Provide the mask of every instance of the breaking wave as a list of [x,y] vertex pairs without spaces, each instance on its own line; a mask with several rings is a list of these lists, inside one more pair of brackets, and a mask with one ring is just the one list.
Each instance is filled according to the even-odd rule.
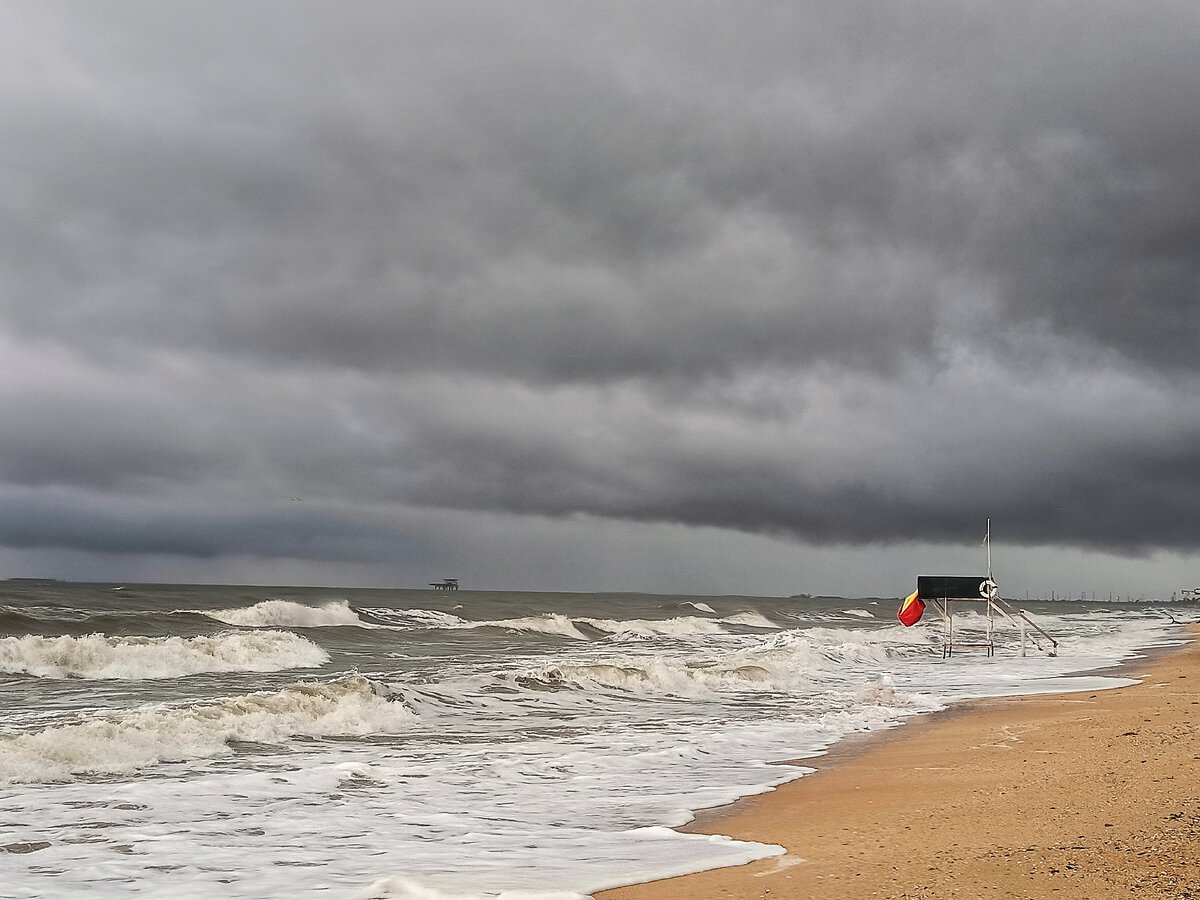
[[[624,656],[595,661],[551,664],[497,676],[529,688],[581,690],[614,690],[641,696],[666,696],[701,699],[720,694],[787,692],[809,690],[815,683],[842,682],[847,671],[876,672],[908,648],[895,648],[890,641],[863,639],[865,634],[833,629],[813,629],[807,632],[786,632],[770,636],[754,646],[716,655],[678,656],[659,654],[652,656]],[[924,650],[924,644],[913,644],[912,650]],[[855,697],[855,702],[865,702],[865,695]],[[882,699],[887,691],[874,692]]]
[[199,610],[201,614],[229,625],[244,627],[316,627],[349,625],[365,627],[372,627],[358,616],[346,600],[335,600],[316,607],[285,600],[268,599],[247,607],[218,610]]
[[551,613],[542,615],[500,620],[466,622],[460,627],[473,628],[491,627],[559,636],[588,641],[589,636],[578,628],[575,620],[563,614]]
[[[218,611],[206,613],[231,625],[261,625],[272,624],[298,626],[321,624],[354,624],[366,627],[388,627],[409,630],[431,629],[464,630],[495,628],[585,641],[607,638],[699,637],[728,633],[729,627],[773,629],[779,627],[758,612],[746,611],[719,618],[700,616],[680,616],[664,619],[613,619],[550,613],[486,620],[469,620],[448,612],[429,609],[394,609],[383,607],[363,607],[354,611],[346,603],[328,604],[316,610],[285,601],[265,601],[247,609]],[[706,604],[688,604],[698,609]]]
[[773,629],[777,627],[765,617],[755,612],[744,612],[717,619],[692,616],[683,616],[666,619],[639,619],[619,620],[588,617],[570,617],[560,614],[550,614],[503,620],[466,622],[461,626],[470,628],[493,627],[556,635],[585,641],[591,637],[581,626],[600,632],[602,636],[618,638],[627,637],[670,637],[685,638],[728,633],[728,626],[735,626]]
[[228,756],[234,752],[229,742],[279,744],[299,735],[315,738],[399,733],[416,721],[416,715],[402,703],[381,697],[370,680],[354,674],[328,683],[298,684],[279,691],[246,694],[184,707],[149,706],[117,714],[88,718],[76,723],[0,736],[0,782],[36,783],[69,780],[82,774],[125,773],[161,763]]
[[[271,625],[298,627],[326,625],[352,625],[417,630],[429,629],[464,630],[494,628],[560,637],[582,641],[610,638],[697,637],[728,633],[729,627],[775,629],[777,625],[758,612],[746,611],[719,618],[699,616],[681,616],[665,619],[613,619],[549,613],[490,620],[469,620],[448,612],[422,608],[400,609],[374,607],[350,608],[346,601],[335,601],[316,608],[282,600],[268,600],[247,608],[205,612],[209,616],[231,625],[258,627]],[[698,609],[707,605],[688,603]]]
[[715,610],[707,603],[700,601],[685,601],[684,605],[691,607],[699,611],[716,615]]
[[528,686],[563,687],[587,690],[596,688],[617,690],[642,696],[660,695],[698,698],[729,691],[756,691],[782,689],[778,672],[749,662],[744,664],[708,665],[675,659],[652,658],[606,662],[551,665],[515,676],[516,683]]
[[254,633],[224,633],[212,636],[155,638],[134,636],[116,637],[94,634],[80,637],[27,635],[0,639],[0,673],[22,674],[45,678],[128,679],[172,678],[204,673],[237,672],[272,672],[286,669],[319,667],[329,660],[328,654],[315,644],[297,635],[276,631]]
[[721,620],[728,624],[775,630],[779,627],[767,617],[757,612],[751,611],[747,611],[734,614]]
[[378,623],[393,627],[409,629],[455,628],[464,627],[468,623],[461,618],[452,614],[436,610],[416,609],[396,609],[377,607],[361,607],[359,613]]
[[578,620],[599,630],[615,636],[653,637],[661,636],[686,637],[725,633],[721,620],[693,617],[688,616],[661,620],[636,619],[632,620],[616,620],[587,618]]

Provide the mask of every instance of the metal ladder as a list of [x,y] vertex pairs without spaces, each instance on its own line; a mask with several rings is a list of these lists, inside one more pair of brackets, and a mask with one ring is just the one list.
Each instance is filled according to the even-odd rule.
[[[1016,608],[1000,597],[982,598],[978,601],[972,598],[946,598],[930,600],[941,615],[946,629],[942,645],[942,659],[951,658],[955,649],[984,649],[990,658],[995,653],[995,613],[1000,612],[1021,629],[1021,657],[1027,656],[1027,642],[1031,639],[1037,649],[1052,657],[1057,655],[1058,642],[1028,617],[1024,611]],[[984,642],[964,642],[955,640],[953,615],[951,603],[956,602],[986,602],[988,616],[986,633]],[[1042,647],[1037,638],[1027,634],[1030,628],[1048,642],[1050,646],[1048,650]]]

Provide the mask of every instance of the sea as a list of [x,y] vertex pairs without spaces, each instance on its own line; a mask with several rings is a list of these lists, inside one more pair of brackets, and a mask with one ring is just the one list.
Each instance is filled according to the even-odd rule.
[[[941,623],[933,614],[911,629],[896,622],[896,598],[795,598],[19,582],[0,582],[0,896],[7,898],[146,896],[180,898],[405,898],[409,900],[579,900],[600,889],[780,855],[782,847],[674,831],[701,810],[765,791],[813,771],[829,748],[850,735],[897,728],[909,718],[973,698],[1105,688],[1130,682],[1112,666],[1184,640],[1182,623],[1197,618],[1195,604],[1077,602],[1020,603],[1059,644],[1055,656],[1027,641],[1013,621],[996,622],[996,652],[962,651],[943,659]],[[968,609],[955,617],[956,640],[982,638],[988,619]]]

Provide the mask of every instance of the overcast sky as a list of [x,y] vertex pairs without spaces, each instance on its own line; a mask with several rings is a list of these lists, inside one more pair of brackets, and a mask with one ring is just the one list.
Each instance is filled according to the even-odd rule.
[[416,586],[451,575],[473,588],[900,595],[920,572],[980,570],[986,517],[992,517],[997,579],[1008,592],[1164,595],[1200,582],[1200,9],[1192,2],[505,2],[295,2],[132,0],[118,4],[0,1],[0,574],[96,579]]

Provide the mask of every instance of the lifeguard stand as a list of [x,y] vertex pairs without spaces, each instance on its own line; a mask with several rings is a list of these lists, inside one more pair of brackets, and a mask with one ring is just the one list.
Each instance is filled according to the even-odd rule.
[[[1051,645],[1047,655],[1056,656],[1058,643],[1023,612],[1001,598],[994,580],[989,576],[917,576],[917,597],[932,605],[942,617],[945,628],[945,633],[942,646],[943,658],[951,658],[955,649],[985,649],[988,656],[993,656],[995,648],[995,622],[997,613],[1007,617],[1021,628],[1021,655],[1026,656],[1027,628],[1031,628]],[[954,605],[959,603],[985,604],[987,619],[984,641],[966,641],[957,640],[954,622]],[[1043,649],[1035,636],[1032,640],[1039,650]]]

